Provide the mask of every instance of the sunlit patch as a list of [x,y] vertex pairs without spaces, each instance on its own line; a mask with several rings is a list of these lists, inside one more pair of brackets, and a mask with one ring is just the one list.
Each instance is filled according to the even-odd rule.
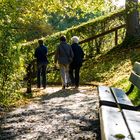
[[[39,90],[35,88],[33,90],[33,94],[38,94],[38,96],[34,97],[32,103],[28,104],[28,105],[16,108],[12,111],[7,114],[1,121],[1,132],[0,139],[8,139],[10,138],[19,140],[22,139],[70,139],[98,139],[98,135],[100,134],[99,129],[99,122],[98,113],[99,104],[97,91],[94,87],[86,86],[80,86],[78,90],[76,90],[70,87],[68,89],[64,90],[61,89],[61,86],[48,86],[45,90],[41,89]],[[40,91],[43,94],[39,94]]]
[[123,7],[125,4],[125,0],[112,0],[112,3],[118,7]]

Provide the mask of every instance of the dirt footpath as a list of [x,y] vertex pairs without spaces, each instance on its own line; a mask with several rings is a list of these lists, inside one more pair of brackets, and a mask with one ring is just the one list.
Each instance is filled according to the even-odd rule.
[[7,115],[0,119],[1,123],[0,134],[0,140],[100,140],[100,134],[99,123],[98,110],[99,106],[97,90],[96,88],[83,86],[85,87],[81,87],[77,90],[70,88],[65,90],[61,90],[61,87],[48,87],[44,90],[42,90],[43,94],[41,97],[36,97],[29,105],[17,108],[7,114]]

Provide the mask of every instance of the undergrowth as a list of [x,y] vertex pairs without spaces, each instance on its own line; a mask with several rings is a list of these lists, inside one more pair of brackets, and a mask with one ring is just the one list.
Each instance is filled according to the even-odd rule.
[[[137,48],[133,47],[126,48],[122,46],[118,46],[109,51],[108,53],[97,56],[93,58],[86,62],[85,63],[82,68],[81,74],[81,78],[82,82],[90,82],[94,84],[95,82],[98,86],[100,84],[110,86],[112,86],[123,89],[125,91],[127,91],[129,88],[131,84],[129,81],[129,77],[134,63],[136,61],[140,62],[140,49],[138,46]],[[132,101],[135,105],[140,105],[140,92],[136,87],[135,89],[129,96]]]

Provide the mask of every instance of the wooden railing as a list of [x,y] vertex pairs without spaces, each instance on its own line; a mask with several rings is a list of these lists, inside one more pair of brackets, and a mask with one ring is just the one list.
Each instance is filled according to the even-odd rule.
[[[26,69],[27,73],[26,77],[27,83],[27,93],[31,93],[32,80],[35,75],[36,77],[36,61],[35,59],[29,63]],[[92,41],[93,40],[101,37],[105,35],[109,34],[113,32],[115,33],[114,39],[115,43],[115,45],[118,45],[118,30],[122,28],[125,28],[125,24],[121,25],[110,30],[104,32],[97,35],[95,35],[89,38],[83,40],[78,43],[81,44]],[[55,55],[54,54],[54,52],[53,52],[49,54],[48,53],[48,57]],[[54,69],[50,70],[48,71],[54,71],[52,70]]]
[[126,24],[124,24],[122,25],[117,27],[110,30],[106,31],[102,33],[91,37],[81,41],[78,43],[82,44],[93,40],[103,36],[113,32],[115,32],[115,45],[118,45],[118,30],[125,27]]

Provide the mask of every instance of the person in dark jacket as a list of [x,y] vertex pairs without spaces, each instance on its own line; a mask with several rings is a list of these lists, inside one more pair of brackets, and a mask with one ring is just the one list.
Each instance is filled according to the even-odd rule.
[[[37,60],[37,87],[40,88],[41,86],[41,82],[44,89],[46,88],[46,68],[48,63],[47,56],[48,52],[48,48],[43,44],[43,40],[38,40],[38,43],[40,45],[36,48],[35,52],[35,56]],[[42,83],[41,80],[41,76],[42,78]]]
[[80,77],[79,79],[80,68],[81,68],[84,56],[84,53],[81,47],[78,43],[79,42],[79,38],[77,36],[73,36],[71,39],[72,43],[72,45],[71,45],[74,55],[72,63],[71,63],[69,68],[69,72],[71,83],[71,84],[75,86],[75,88],[78,88],[79,86],[79,81]]
[[55,60],[54,60],[56,64],[58,62],[60,69],[62,84],[62,89],[65,89],[65,87],[68,87],[69,81],[69,66],[73,58],[73,52],[71,46],[66,42],[66,38],[65,36],[61,36],[60,39],[60,43],[57,48],[55,54]]

